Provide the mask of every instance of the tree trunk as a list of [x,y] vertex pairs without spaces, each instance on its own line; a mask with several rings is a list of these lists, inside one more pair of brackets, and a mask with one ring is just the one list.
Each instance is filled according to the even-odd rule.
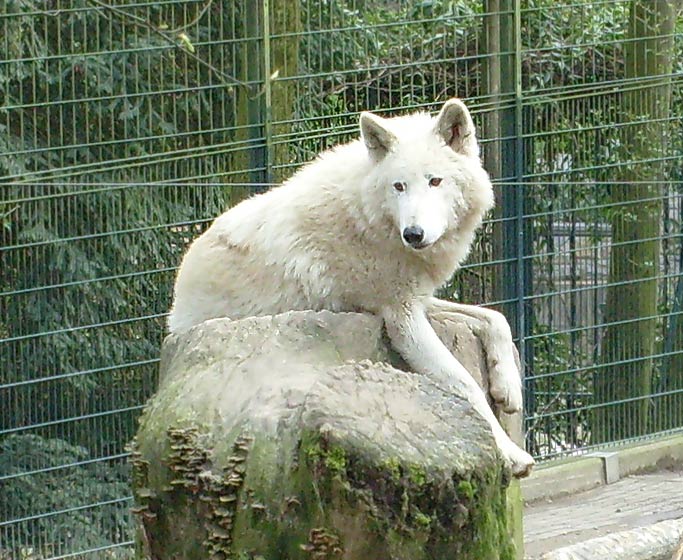
[[298,75],[299,37],[296,33],[302,32],[301,15],[301,2],[297,0],[279,0],[271,3],[271,28],[274,36],[271,43],[272,49],[270,74],[277,72],[278,78],[272,81],[272,99],[270,113],[270,119],[272,123],[270,151],[270,181],[279,182],[288,177],[292,172],[286,167],[291,161],[288,144],[284,139],[291,130],[291,124],[298,84],[293,80],[282,80]]
[[[367,315],[323,312],[291,312],[271,317],[209,321],[182,335],[172,335],[164,342],[159,390],[144,413],[132,453],[133,483],[139,521],[138,558],[187,560],[236,558],[269,560],[342,559],[421,560],[451,558],[462,560],[512,560],[516,557],[507,501],[521,505],[519,494],[505,495],[511,474],[502,465],[488,425],[465,400],[421,377],[387,365],[392,356],[383,339],[381,320]],[[445,342],[458,342],[460,360],[476,376],[485,377],[485,354],[467,325],[451,326],[447,314],[435,320]]]
[[250,85],[249,89],[241,88],[237,90],[235,143],[236,149],[233,158],[231,182],[247,183],[251,186],[235,189],[230,202],[234,204],[250,195],[254,189],[263,190],[267,188],[267,184],[284,178],[281,166],[289,162],[287,143],[277,142],[275,136],[287,134],[293,116],[295,81],[282,79],[296,75],[298,68],[299,37],[297,33],[301,28],[299,0],[270,0],[268,13],[264,13],[262,1],[249,3],[243,18],[244,28],[239,60],[240,80]]
[[671,96],[670,83],[673,55],[673,34],[678,2],[670,0],[634,0],[630,11],[629,34],[625,47],[625,70],[629,91],[623,92],[624,114],[624,136],[620,154],[622,165],[616,174],[611,193],[611,217],[612,241],[605,318],[606,329],[602,349],[602,359],[594,377],[595,403],[604,405],[594,410],[593,442],[614,441],[644,434],[648,429],[649,400],[647,396],[651,392],[658,323],[657,315],[658,275],[660,264],[660,228],[662,213],[662,183],[667,177],[664,158],[667,145],[668,123]]
[[[505,263],[496,267],[493,276],[494,300],[512,302],[499,309],[508,317],[516,317],[517,310],[514,303],[519,289],[515,280],[517,276],[515,257],[517,236],[515,219],[517,188],[514,182],[518,174],[516,152],[518,147],[516,141],[514,32],[513,2],[509,0],[484,0],[484,41],[486,52],[490,54],[485,59],[484,85],[494,109],[485,114],[483,136],[491,140],[483,146],[483,159],[484,167],[495,181],[494,186],[496,202],[494,216],[496,220],[493,230],[493,261]],[[518,336],[517,321],[511,321],[514,335]]]
[[[683,316],[683,270],[679,269],[679,274],[676,285],[674,299],[668,319],[665,333],[664,356],[661,375],[662,381],[658,389],[664,394],[657,402],[658,431],[683,427]],[[679,255],[679,267],[683,267],[683,246]]]

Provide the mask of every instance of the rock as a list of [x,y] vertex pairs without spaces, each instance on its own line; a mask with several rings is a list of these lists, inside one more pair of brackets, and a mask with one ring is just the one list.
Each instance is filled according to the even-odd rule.
[[[445,392],[425,378],[393,367],[401,361],[387,347],[380,320],[366,314],[302,312],[239,320],[211,320],[182,335],[169,336],[163,346],[159,390],[147,406],[132,450],[133,482],[139,526],[138,557],[154,559],[333,559],[424,560],[428,559],[489,560],[517,558],[511,529],[506,512],[506,488],[510,478],[496,450],[488,425],[463,398]],[[461,345],[457,353],[465,365],[481,376],[483,351],[472,333],[458,326],[445,327]]]

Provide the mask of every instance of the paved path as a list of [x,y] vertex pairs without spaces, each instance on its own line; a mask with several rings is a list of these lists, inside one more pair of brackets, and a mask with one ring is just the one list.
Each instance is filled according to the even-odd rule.
[[627,477],[613,484],[551,501],[537,502],[526,507],[524,520],[525,546],[526,557],[530,559],[537,558],[543,553],[558,548],[615,532],[649,525],[663,520],[683,518],[683,471],[662,471],[657,473]]

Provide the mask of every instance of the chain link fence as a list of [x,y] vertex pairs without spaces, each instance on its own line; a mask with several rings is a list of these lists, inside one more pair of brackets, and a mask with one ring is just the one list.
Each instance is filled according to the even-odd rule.
[[498,202],[467,264],[442,291],[447,296],[500,308],[510,319],[525,367],[527,447],[541,460],[676,430],[683,426],[682,215],[683,22],[678,2],[639,0],[328,0],[7,0],[0,8],[0,559],[125,558],[133,556],[126,444],[133,437],[139,412],[153,390],[174,272],[184,248],[226,207],[283,179],[321,150],[356,136],[358,111],[369,109],[392,115],[415,110],[435,110],[449,96],[466,98],[478,125],[485,165],[495,180]]

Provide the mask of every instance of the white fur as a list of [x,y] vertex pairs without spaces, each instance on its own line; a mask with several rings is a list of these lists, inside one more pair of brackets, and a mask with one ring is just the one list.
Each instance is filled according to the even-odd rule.
[[[448,280],[468,252],[475,233],[485,213],[494,205],[490,180],[481,166],[471,116],[462,102],[450,99],[436,119],[423,112],[387,120],[365,112],[361,117],[361,139],[325,152],[280,187],[244,201],[216,219],[213,225],[191,245],[179,270],[169,325],[170,332],[182,331],[213,317],[237,318],[298,310],[367,311],[383,317],[392,343],[414,370],[443,383],[457,385],[491,424],[496,441],[517,476],[528,474],[534,460],[510,440],[496,419],[478,385],[440,341],[427,320],[426,311],[453,311],[484,326],[481,330],[491,370],[491,393],[507,412],[521,409],[521,389],[508,325],[504,318],[493,311],[432,299],[433,290]],[[425,233],[419,248],[414,248],[402,236],[407,227],[418,227]],[[442,179],[438,186],[428,185],[433,177]]]

